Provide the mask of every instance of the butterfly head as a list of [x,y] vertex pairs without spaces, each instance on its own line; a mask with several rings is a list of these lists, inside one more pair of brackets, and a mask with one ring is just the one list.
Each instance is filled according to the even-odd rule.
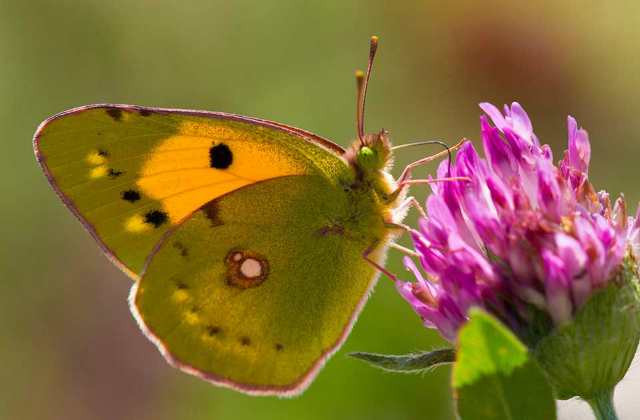
[[388,169],[391,159],[391,145],[386,131],[382,130],[380,133],[367,135],[353,142],[349,148],[346,155],[348,162],[361,170],[367,172],[371,172]]

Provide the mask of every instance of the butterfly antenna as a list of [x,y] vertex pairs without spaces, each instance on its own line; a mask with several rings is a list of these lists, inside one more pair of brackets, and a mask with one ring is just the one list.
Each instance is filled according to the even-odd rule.
[[448,155],[449,167],[449,172],[451,168],[451,163],[452,159],[451,150],[447,144],[441,141],[437,140],[429,140],[431,141],[426,141],[404,144],[392,147],[391,150],[394,151],[405,148],[410,147],[425,145],[435,144],[440,145],[445,149]]
[[362,104],[360,114],[360,121],[358,129],[360,137],[362,137],[364,132],[364,123],[365,105],[368,85],[372,67],[373,61],[377,50],[378,44],[378,36],[372,36],[370,43],[370,54],[368,67],[365,81],[364,82],[364,86],[362,98]]
[[357,86],[357,94],[356,113],[357,121],[356,119],[358,136],[361,146],[363,145],[363,133],[361,127],[362,127],[361,122],[361,104],[363,88],[364,80],[364,73],[358,69],[355,74]]

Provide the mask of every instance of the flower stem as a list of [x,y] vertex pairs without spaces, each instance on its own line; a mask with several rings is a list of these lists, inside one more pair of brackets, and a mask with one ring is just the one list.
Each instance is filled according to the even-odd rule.
[[597,420],[618,420],[618,417],[614,407],[613,398],[613,389],[603,391],[597,394],[592,398],[585,400],[591,407],[595,415]]

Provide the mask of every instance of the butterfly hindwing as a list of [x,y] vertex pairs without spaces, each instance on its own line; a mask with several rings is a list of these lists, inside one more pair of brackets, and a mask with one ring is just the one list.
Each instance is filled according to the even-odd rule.
[[327,141],[300,130],[291,130],[285,126],[254,119],[226,114],[194,111],[168,110],[120,105],[95,105],[67,111],[48,120],[38,129],[34,141],[36,155],[57,193],[82,222],[109,256],[134,278],[138,278],[150,253],[165,234],[201,206],[213,199],[252,183],[287,175],[316,174],[346,166],[337,154],[342,149]]
[[[252,184],[208,203],[168,234],[151,257],[143,277],[134,287],[131,298],[132,308],[143,328],[160,349],[169,362],[187,371],[217,383],[252,393],[271,393],[288,394],[301,392],[323,362],[343,341],[373,283],[375,270],[361,258],[362,253],[385,233],[382,218],[370,196],[351,195],[322,175],[281,177]],[[377,260],[384,252],[384,243],[377,251]]]

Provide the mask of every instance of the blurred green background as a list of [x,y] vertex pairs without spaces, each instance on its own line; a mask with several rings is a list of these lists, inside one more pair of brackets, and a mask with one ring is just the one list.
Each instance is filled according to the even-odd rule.
[[[555,2],[347,1],[295,2],[280,0],[250,1],[82,0],[60,1],[28,1],[0,0],[0,184],[2,189],[0,259],[3,288],[0,297],[0,419],[258,419],[281,418],[324,419],[453,419],[448,367],[422,376],[395,375],[381,372],[345,355],[357,350],[400,354],[445,345],[437,333],[423,328],[419,319],[397,294],[391,282],[383,277],[346,343],[304,394],[294,399],[254,398],[216,387],[169,367],[152,344],[142,336],[129,312],[126,298],[132,282],[103,256],[89,236],[55,196],[33,157],[31,138],[40,121],[58,112],[84,104],[111,102],[163,107],[216,110],[258,117],[297,126],[345,145],[355,136],[355,85],[352,72],[366,66],[369,36],[379,35],[380,44],[367,103],[367,128],[370,133],[384,127],[397,143],[438,138],[452,145],[465,135],[479,145],[478,102],[520,102],[530,115],[539,139],[551,144],[558,160],[566,144],[566,114],[572,114],[590,133],[593,151],[590,176],[597,189],[606,189],[614,196],[624,190],[633,214],[640,196],[638,180],[640,85],[640,2]],[[640,418],[639,381],[631,376],[617,393],[621,414],[627,418]],[[435,152],[426,148],[399,152],[395,174],[413,158]],[[402,274],[401,255],[392,250],[388,269]],[[563,413],[570,418],[585,407],[563,404]],[[427,188],[414,188],[413,192],[423,202]],[[425,177],[434,167],[426,167],[416,173]]]

